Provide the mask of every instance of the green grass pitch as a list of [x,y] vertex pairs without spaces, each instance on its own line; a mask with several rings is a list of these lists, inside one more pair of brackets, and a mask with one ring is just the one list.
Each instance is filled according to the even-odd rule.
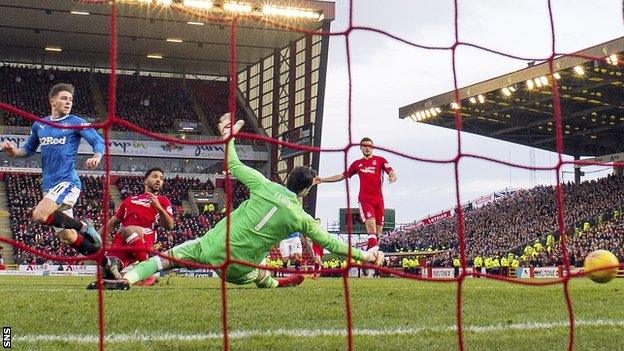
[[[155,287],[134,287],[129,291],[105,291],[106,350],[223,350],[219,279],[171,277],[161,279]],[[262,290],[249,286],[227,286],[230,350],[347,350],[345,303],[342,278],[323,278],[317,281],[308,279],[297,288]],[[419,282],[403,279],[350,279],[355,350],[449,350],[459,348],[456,330],[456,283]],[[464,337],[466,350],[566,350],[568,337],[567,315],[562,285],[539,287],[528,287],[482,279],[469,279],[464,282],[463,307]],[[87,277],[23,277],[1,276],[0,281],[0,325],[12,327],[12,350],[97,350],[97,292],[84,290],[91,279]],[[624,350],[624,278],[600,286],[586,279],[574,279],[569,285],[576,317],[575,350]]]

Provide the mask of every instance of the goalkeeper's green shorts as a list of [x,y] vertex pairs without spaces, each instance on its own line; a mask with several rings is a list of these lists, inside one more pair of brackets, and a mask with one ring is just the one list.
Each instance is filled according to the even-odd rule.
[[[174,247],[166,252],[167,255],[172,257],[197,263],[215,266],[219,265],[219,263],[215,263],[215,256],[209,252],[203,251],[200,244],[200,237],[183,243]],[[253,267],[249,267],[236,264],[232,264],[228,266],[226,278],[227,282],[239,285],[247,284],[255,282],[260,274],[260,269]],[[219,269],[215,269],[216,273],[221,277],[223,271]]]

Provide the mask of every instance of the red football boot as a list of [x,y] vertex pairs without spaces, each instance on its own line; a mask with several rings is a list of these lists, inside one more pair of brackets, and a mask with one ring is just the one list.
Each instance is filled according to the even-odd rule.
[[145,279],[134,284],[135,285],[146,286],[150,286],[154,285],[157,280],[155,276],[151,275],[151,276]]
[[278,282],[278,287],[292,287],[300,285],[304,280],[305,279],[303,275],[302,275],[293,274],[286,277],[276,279]]

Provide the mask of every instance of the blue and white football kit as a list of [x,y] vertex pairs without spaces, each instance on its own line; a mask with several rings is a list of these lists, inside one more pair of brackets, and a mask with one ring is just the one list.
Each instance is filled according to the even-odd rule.
[[302,245],[299,232],[293,232],[285,239],[280,242],[280,252],[282,257],[290,257],[295,254],[301,255],[303,251],[302,250]]
[[[73,218],[72,208],[78,199],[82,185],[76,169],[76,159],[81,139],[83,138],[91,145],[94,153],[104,154],[105,148],[104,140],[93,128],[77,129],[66,129],[54,127],[37,121],[31,126],[31,133],[23,148],[27,157],[33,155],[40,146],[42,162],[42,190],[44,197],[53,200],[56,204],[61,205],[60,209],[66,214]],[[54,119],[49,116],[44,118],[44,120],[70,126],[87,126],[91,124],[76,115],[68,115]],[[63,229],[54,227],[58,231]]]

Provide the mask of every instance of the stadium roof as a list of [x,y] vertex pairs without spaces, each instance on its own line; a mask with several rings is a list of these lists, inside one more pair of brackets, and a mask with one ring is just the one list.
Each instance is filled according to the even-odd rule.
[[[165,0],[124,0],[118,2],[118,69],[126,69],[222,76],[228,75],[230,54],[228,22],[217,23],[162,5]],[[105,68],[109,67],[110,6],[106,3],[92,3],[70,0],[3,0],[0,4],[0,61],[12,62]],[[299,32],[285,30],[253,20],[240,20],[237,31],[238,47],[237,58],[239,72],[305,35]],[[278,5],[289,4],[298,8],[308,9],[323,15],[315,19],[296,20],[290,19],[285,23],[307,30],[316,30],[321,28],[324,22],[331,22],[335,18],[333,2],[306,0],[290,1],[274,0],[271,4]],[[211,16],[223,18],[225,11],[223,7],[225,0],[214,0]],[[258,13],[263,2],[253,0],[254,13]],[[61,52],[44,51],[46,47],[61,48]],[[162,59],[147,58],[147,54],[160,54]],[[172,0],[175,6],[182,6],[184,0]],[[183,42],[168,42],[167,39],[182,40]],[[190,24],[186,22],[198,22],[203,24]]]
[[[564,154],[576,156],[600,156],[624,151],[624,106],[622,101],[624,94],[622,67],[624,63],[624,37],[582,50],[572,55],[558,57],[553,60],[553,74],[550,74],[548,62],[531,65],[524,69],[462,88],[458,90],[460,100],[463,131],[551,151],[556,151],[552,87],[552,81],[556,78],[559,89],[564,140]],[[454,90],[399,108],[399,117],[446,128],[455,129]]]

